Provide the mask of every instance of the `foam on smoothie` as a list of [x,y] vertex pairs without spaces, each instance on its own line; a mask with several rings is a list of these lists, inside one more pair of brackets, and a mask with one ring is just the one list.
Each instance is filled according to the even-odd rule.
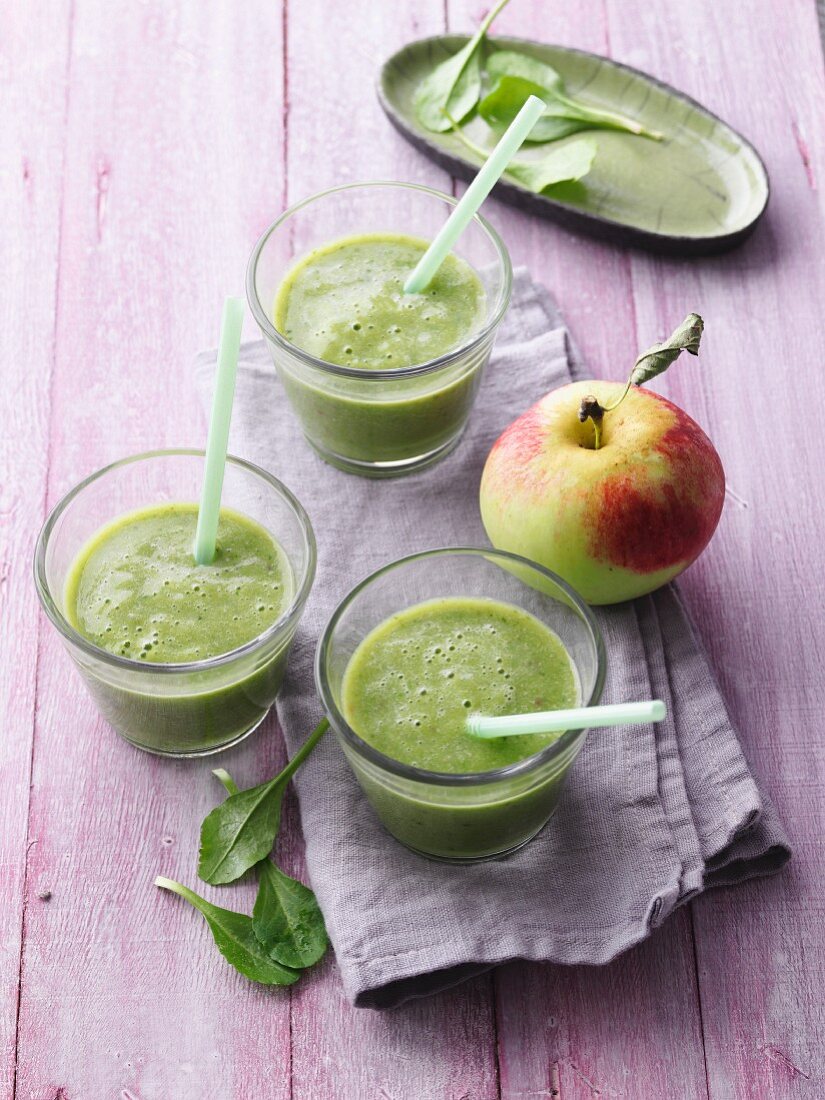
[[294,586],[292,571],[284,551],[262,527],[244,515],[225,508],[221,510],[215,559],[202,567],[194,562],[193,546],[198,506],[194,503],[169,503],[136,511],[120,517],[100,530],[80,552],[67,577],[64,606],[68,620],[84,637],[113,654],[147,662],[184,663],[224,654],[258,637],[279,618],[293,598]]
[[428,247],[427,240],[389,233],[347,237],[310,252],[290,271],[279,288],[274,309],[274,325],[292,343],[325,362],[361,369],[384,370],[426,363],[458,347],[482,327],[486,319],[485,291],[472,266],[450,253],[425,291],[419,294],[403,294],[404,281]]
[[342,711],[358,735],[391,758],[429,770],[454,773],[484,771],[502,767],[532,755],[558,738],[561,734],[515,736],[482,741],[466,735],[466,716],[474,712],[497,716],[577,706],[579,699],[577,679],[570,657],[558,636],[527,611],[498,601],[479,598],[444,598],[420,603],[385,620],[363,640],[351,658],[342,683]]

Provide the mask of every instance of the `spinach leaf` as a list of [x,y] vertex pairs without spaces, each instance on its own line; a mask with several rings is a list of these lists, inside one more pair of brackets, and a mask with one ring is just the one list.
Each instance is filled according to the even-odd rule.
[[164,877],[157,877],[154,885],[178,894],[189,902],[204,916],[219,950],[225,959],[240,973],[254,981],[268,985],[291,985],[301,976],[297,970],[280,964],[267,953],[254,933],[252,918],[214,905],[178,882]]
[[222,784],[230,796],[239,793],[239,789],[230,774],[223,768],[213,769],[213,774]]
[[[306,968],[318,961],[326,951],[328,940],[322,914],[313,892],[302,883],[285,874],[268,857],[257,863],[259,887],[252,915],[253,930],[260,943],[274,960],[289,967]],[[229,773],[224,769],[215,769],[213,773],[231,795],[238,793],[237,786]]]
[[559,73],[547,63],[529,55],[507,50],[496,50],[487,58],[486,70],[492,81],[507,76],[521,79],[539,86],[546,90],[558,89],[563,91],[563,80]]
[[479,53],[488,28],[509,0],[500,0],[481,24],[477,31],[461,50],[436,66],[420,84],[415,94],[414,105],[417,118],[426,129],[436,132],[443,132],[451,127],[443,112],[448,111],[459,123],[474,109],[481,91],[481,69]]
[[271,852],[279,828],[281,804],[285,786],[279,775],[258,786],[232,795],[209,813],[202,823],[201,830],[198,875],[203,881],[216,885],[232,882]]
[[574,182],[583,178],[589,171],[597,152],[596,144],[590,139],[580,139],[549,151],[539,160],[510,163],[505,172],[534,192],[541,193],[554,185],[564,182]]
[[535,125],[528,140],[534,143],[555,140],[582,129],[593,128],[623,131],[661,141],[663,134],[649,130],[635,119],[577,100],[565,94],[564,85],[561,75],[551,66],[528,55],[502,50],[492,54],[487,62],[487,72],[494,81],[491,91],[479,104],[479,113],[490,124],[498,127],[509,125],[529,95],[533,93],[546,101],[545,113]]
[[638,386],[642,385],[667,369],[678,357],[683,350],[697,357],[704,324],[702,318],[694,313],[690,313],[665,342],[654,345],[640,355],[637,359],[630,377],[630,383]]
[[234,881],[271,852],[279,828],[282,797],[288,780],[312,750],[329,727],[328,719],[323,719],[281,773],[270,780],[251,789],[233,793],[206,816],[201,827],[198,875],[204,881],[216,885]]
[[[493,129],[507,128],[516,116],[529,96],[534,95],[546,100],[548,92],[541,86],[518,76],[502,76],[491,91],[478,105],[478,112]],[[544,112],[533,127],[526,141],[535,144],[557,140],[581,130],[595,128],[597,124],[560,103],[550,103],[546,105]]]
[[322,914],[312,890],[284,873],[268,858],[258,865],[259,887],[253,910],[252,922],[255,935],[273,960],[290,967],[305,968],[317,962],[326,951],[328,940]]
[[[555,184],[576,182],[588,173],[597,152],[596,144],[590,139],[580,139],[550,150],[539,159],[511,161],[503,174],[512,176],[526,187],[539,194]],[[468,138],[461,127],[451,120],[456,137],[471,151],[485,161],[490,152]]]

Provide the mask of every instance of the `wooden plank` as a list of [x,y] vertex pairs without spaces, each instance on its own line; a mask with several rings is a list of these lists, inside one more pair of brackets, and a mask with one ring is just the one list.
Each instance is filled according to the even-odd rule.
[[700,1017],[693,1009],[697,993],[689,913],[681,911],[641,946],[603,967],[552,967],[525,963],[511,964],[496,971],[499,1070],[502,1100],[524,1100],[528,1097],[547,1097],[556,1100],[591,1100],[595,1097],[626,1098],[630,1100],[706,1096]]
[[[359,4],[357,12],[348,5],[291,3],[288,10],[288,67],[287,140],[288,200],[292,202],[332,185],[362,179],[397,179],[423,182],[449,192],[451,179],[413,151],[389,126],[378,106],[372,87],[382,60],[407,40],[444,31],[441,5]],[[489,979],[483,978],[457,991],[386,1014],[353,1010],[343,998],[338,975],[330,959],[321,971],[294,989],[292,1027],[294,1096],[350,1100],[356,1097],[396,1098],[419,1097],[423,1100],[464,1097],[483,1100],[497,1096],[494,1035]]]
[[[394,5],[362,4],[357,19],[345,5],[289,4],[288,37],[289,46],[288,163],[289,202],[326,187],[356,179],[409,179],[450,191],[450,178],[412,151],[391,128],[377,105],[372,86],[383,59],[411,37],[443,32],[442,14],[435,4],[402,12]],[[490,980],[480,979],[455,992],[386,1015],[352,1009],[343,999],[337,973],[329,964],[317,978],[294,991],[293,1064],[295,1096],[350,1099],[354,1097],[471,1097],[483,1100],[497,1096]],[[324,137],[324,157],[309,156],[308,139],[316,141],[320,126]]]
[[[485,214],[502,233],[514,265],[526,265],[534,278],[544,283],[562,304],[570,329],[587,363],[596,375],[610,375],[617,358],[635,338],[630,287],[630,259],[627,251],[566,231],[548,221],[520,211],[493,199],[485,202]],[[496,19],[490,34],[512,35],[610,54],[610,44],[601,0],[579,0],[573,5],[560,0],[514,0]],[[476,0],[448,0],[449,30],[455,33],[472,33],[490,5]]]
[[[282,28],[280,8],[267,0],[246,4],[241,19],[234,5],[109,4],[104,0],[77,0],[72,54],[55,371],[49,502],[102,462],[149,447],[200,443],[205,428],[189,375],[193,352],[215,341],[223,295],[241,290],[245,263],[259,225],[282,188]],[[124,745],[101,723],[50,629],[42,643],[30,825],[31,849],[20,1024],[18,1096],[213,1099],[290,1096],[289,993],[252,986],[222,963],[198,914],[151,884],[160,872],[194,885],[199,821],[220,794],[208,761],[178,763],[151,758]],[[273,769],[280,740],[273,724],[221,760],[245,784]],[[250,888],[231,891],[230,905],[251,905]],[[24,282],[19,317],[40,292]],[[43,241],[39,261],[48,270],[55,257]],[[44,344],[47,323],[32,337]],[[37,899],[43,889],[52,891],[48,903]]]
[[720,529],[708,552],[686,576],[683,588],[711,655],[749,755],[791,831],[797,854],[788,872],[771,881],[710,894],[693,905],[710,1095],[719,1100],[822,1097],[824,1088],[825,1017],[821,992],[825,953],[822,900],[823,758],[820,733],[825,701],[820,659],[825,641],[825,586],[821,568],[825,521],[818,490],[821,462],[816,422],[808,419],[808,401],[820,392],[825,343],[820,322],[825,291],[825,223],[822,194],[825,154],[820,137],[825,105],[825,81],[814,3],[743,6],[732,0],[709,0],[700,4],[644,7],[629,21],[625,3],[610,3],[614,47],[631,61],[677,83],[751,138],[765,158],[774,188],[766,222],[740,251],[715,261],[679,265],[634,255],[632,265],[640,342],[663,332],[688,309],[700,309],[708,323],[700,365],[684,364],[663,377],[662,387],[706,426],[719,447],[731,490]]
[[[0,436],[0,620],[3,624],[4,659],[0,662],[0,743],[0,856],[4,903],[0,912],[0,1095],[10,1096],[13,1091],[31,762],[37,670],[38,613],[36,595],[31,577],[31,555],[45,505],[48,446],[48,428],[59,245],[59,217],[67,90],[66,68],[70,23],[67,5],[57,0],[34,11],[31,5],[14,5],[4,13],[0,49],[0,118],[0,178],[3,190],[3,217],[0,221],[0,253],[3,258],[3,277],[0,283],[0,359],[8,420]],[[31,48],[44,21],[50,28],[48,39]]]
[[[604,1096],[706,1096],[706,1082],[691,930],[688,914],[679,914],[656,933],[652,941],[604,969],[547,967],[519,964],[501,969],[496,978],[496,1005],[502,1097],[513,1099],[541,1094],[590,1100],[598,1087]],[[500,230],[516,263],[522,263],[556,295],[588,366],[599,376],[620,376],[637,343],[630,254],[609,245],[572,234],[499,203],[492,203],[489,216]],[[628,61],[626,54],[612,52],[610,32],[600,0],[568,5],[559,0],[512,3],[495,22],[494,32],[579,47]],[[450,28],[458,32],[476,25],[484,8],[473,0],[450,0]]]

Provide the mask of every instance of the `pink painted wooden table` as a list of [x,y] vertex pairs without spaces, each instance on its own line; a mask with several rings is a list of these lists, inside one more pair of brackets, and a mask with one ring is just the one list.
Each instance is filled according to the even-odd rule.
[[[825,82],[814,0],[576,0],[513,0],[497,30],[593,49],[670,80],[750,136],[766,158],[774,190],[767,220],[745,247],[723,258],[688,263],[663,260],[583,240],[495,203],[488,210],[514,255],[555,291],[594,370],[625,370],[628,358],[694,307],[708,320],[701,361],[672,370],[664,387],[708,428],[722,455],[732,486],[720,529],[709,551],[685,578],[684,589],[752,759],[784,816],[797,850],[792,866],[781,877],[700,897],[641,947],[602,970],[513,964],[437,998],[386,1015],[353,1010],[345,1003],[332,957],[290,993],[256,989],[220,962],[201,920],[150,885],[159,871],[192,882],[199,821],[218,795],[208,771],[216,762],[172,763],[137,754],[104,728],[38,610],[29,570],[34,537],[47,509],[77,480],[106,461],[147,447],[200,444],[205,431],[188,375],[194,351],[215,341],[221,298],[240,289],[247,255],[260,230],[287,203],[332,183],[367,177],[412,179],[449,189],[452,183],[390,130],[371,93],[378,62],[411,37],[470,27],[483,15],[486,0],[250,0],[246,3],[84,0],[5,1],[0,34],[0,257],[0,331],[4,429],[0,434],[0,592],[4,649],[0,674],[0,869],[0,1096],[52,1100],[205,1100],[209,1098],[467,1098],[823,1098],[823,684],[825,520],[821,493],[825,275]],[[266,776],[284,757],[278,729],[274,723],[222,760],[244,786]],[[301,831],[291,803],[280,855],[295,872],[302,871]]]

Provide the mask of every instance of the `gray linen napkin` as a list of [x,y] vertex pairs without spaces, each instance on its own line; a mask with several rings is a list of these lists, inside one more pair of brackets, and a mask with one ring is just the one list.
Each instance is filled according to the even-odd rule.
[[[610,662],[604,701],[660,697],[669,705],[667,722],[594,732],[587,738],[552,821],[537,839],[506,860],[462,867],[427,861],[401,847],[382,829],[330,734],[296,776],[309,874],[325,916],[347,996],[359,1006],[387,1007],[451,986],[502,961],[518,958],[569,964],[603,964],[644,938],[678,906],[707,886],[731,883],[780,869],[791,855],[785,831],[748,768],[713,675],[673,585],[651,596],[597,611]],[[513,298],[465,436],[456,451],[437,466],[408,478],[373,482],[339,472],[319,460],[300,434],[262,342],[243,345],[230,449],[276,473],[296,493],[310,515],[318,541],[318,574],[296,641],[278,711],[291,755],[322,714],[313,685],[313,656],[319,634],[338,601],[356,581],[390,560],[418,550],[447,545],[487,545],[476,502],[479,479],[488,450],[504,427],[543,393],[584,373],[552,298],[522,270],[516,273]],[[196,376],[205,407],[210,401],[215,358],[213,350],[197,357]]]

